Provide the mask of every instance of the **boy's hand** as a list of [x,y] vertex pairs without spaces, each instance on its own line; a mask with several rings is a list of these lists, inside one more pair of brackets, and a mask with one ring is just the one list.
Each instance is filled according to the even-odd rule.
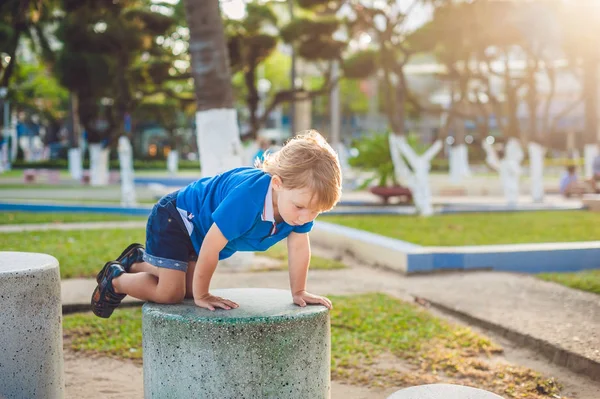
[[210,293],[206,293],[200,297],[194,299],[195,304],[200,307],[208,309],[214,311],[216,307],[228,310],[239,307],[240,306],[236,303],[227,299],[211,295]]
[[301,307],[305,307],[308,304],[320,304],[326,307],[331,310],[333,306],[331,301],[327,298],[322,296],[311,294],[305,291],[301,291],[293,294],[293,302]]

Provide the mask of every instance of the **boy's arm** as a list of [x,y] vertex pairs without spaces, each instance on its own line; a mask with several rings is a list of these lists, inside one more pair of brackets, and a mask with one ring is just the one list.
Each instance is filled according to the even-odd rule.
[[203,240],[198,259],[195,267],[192,284],[194,301],[198,306],[213,310],[217,307],[225,309],[238,308],[237,304],[229,300],[214,296],[209,293],[209,288],[212,277],[218,263],[220,251],[224,248],[228,241],[224,236],[216,224],[213,223]]
[[320,296],[311,294],[306,291],[306,283],[311,254],[310,249],[310,245],[308,233],[299,233],[293,232],[287,237],[288,257],[288,263],[290,282],[290,286],[294,303],[302,307],[306,306],[306,304],[322,304],[331,310],[332,306],[330,299]]

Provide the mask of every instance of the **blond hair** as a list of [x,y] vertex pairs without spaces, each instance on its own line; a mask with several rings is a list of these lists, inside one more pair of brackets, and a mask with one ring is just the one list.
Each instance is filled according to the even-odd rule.
[[311,190],[317,206],[320,211],[326,211],[334,207],[341,197],[342,177],[338,156],[324,138],[315,130],[307,130],[299,133],[288,141],[282,149],[272,154],[267,154],[263,162],[256,165],[272,176],[276,175],[280,177],[286,189],[299,189],[306,188]]

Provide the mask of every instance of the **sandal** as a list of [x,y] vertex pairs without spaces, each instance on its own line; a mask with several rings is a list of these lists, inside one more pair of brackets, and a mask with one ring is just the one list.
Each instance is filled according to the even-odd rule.
[[104,318],[110,317],[114,310],[119,306],[121,302],[127,295],[115,293],[112,283],[112,280],[126,272],[118,262],[112,261],[106,264],[99,275],[100,277],[100,281],[94,291],[91,300],[92,311],[96,316]]
[[[116,262],[119,262],[125,271],[129,274],[131,266],[135,263],[140,262],[144,259],[138,256],[137,249],[144,249],[143,245],[137,243],[133,243],[128,246],[119,256],[116,260]],[[101,277],[104,273],[110,262],[108,262],[97,275],[96,279],[97,283],[100,283]]]

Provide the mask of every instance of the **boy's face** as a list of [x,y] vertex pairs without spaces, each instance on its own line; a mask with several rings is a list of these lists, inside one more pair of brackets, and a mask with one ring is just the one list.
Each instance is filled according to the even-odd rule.
[[288,189],[283,186],[278,178],[274,178],[273,183],[273,189],[278,193],[274,197],[274,208],[284,222],[292,226],[305,224],[314,220],[321,211],[315,208],[313,194],[309,189],[302,188],[294,189]]

